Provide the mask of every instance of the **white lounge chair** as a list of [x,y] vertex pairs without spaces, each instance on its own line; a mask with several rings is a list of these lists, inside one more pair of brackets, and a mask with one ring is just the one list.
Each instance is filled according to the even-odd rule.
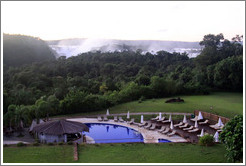
[[183,125],[178,127],[180,128],[184,128],[188,126],[188,123],[186,123]]
[[166,128],[163,132],[160,133],[165,134],[169,132],[170,130],[170,128]]
[[225,126],[218,126],[218,123],[214,124],[216,125],[209,125],[210,127],[216,130],[219,130],[223,128]]
[[98,121],[102,121],[104,120],[100,117],[102,116],[99,116],[97,117]]
[[150,130],[154,130],[156,128],[156,124],[152,124],[152,126],[148,129]]
[[155,121],[159,122],[163,121],[165,118],[166,117],[162,117],[159,121],[159,119]]
[[158,130],[158,132],[160,132],[164,131],[166,127],[164,126],[162,126],[161,129]]
[[163,123],[169,123],[170,122],[169,119],[168,120],[160,121]]
[[169,136],[169,137],[175,135],[176,134],[176,130],[174,130],[170,133],[166,135]]
[[142,127],[146,125],[148,123],[144,121],[144,122],[139,124],[139,125],[137,126]]
[[130,125],[134,123],[134,118],[133,118],[126,124],[130,124]]
[[104,116],[103,121],[108,121],[108,120],[107,116]]
[[190,126],[189,128],[183,128],[184,132],[186,130],[190,130],[194,128],[194,126]]
[[207,118],[204,122],[199,122],[199,124],[208,124],[208,120],[209,121]]
[[145,126],[143,127],[147,129],[150,128],[152,124],[150,123],[148,123],[147,126]]
[[119,121],[122,122],[123,122],[125,121],[121,118],[123,117],[119,117]]
[[114,122],[118,122],[118,120],[117,116],[114,116]]
[[159,119],[159,116],[155,117],[157,118],[151,118],[151,120],[155,120]]
[[174,125],[174,127],[176,127],[180,126],[184,124],[185,123],[181,122],[179,123]]
[[196,132],[200,130],[197,128],[196,128],[192,130],[187,131],[191,133],[192,132]]

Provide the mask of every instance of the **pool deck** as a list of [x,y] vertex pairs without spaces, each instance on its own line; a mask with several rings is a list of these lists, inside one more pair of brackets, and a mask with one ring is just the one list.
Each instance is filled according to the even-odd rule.
[[144,143],[158,143],[158,139],[166,139],[171,141],[172,142],[187,142],[187,140],[177,135],[176,135],[169,137],[167,135],[159,133],[157,130],[158,129],[153,130],[149,130],[142,127],[138,127],[137,125],[131,125],[126,123],[128,122],[115,122],[114,120],[102,121],[98,121],[97,118],[70,118],[72,119],[67,119],[67,120],[79,122],[84,123],[99,123],[114,124],[123,126],[131,128],[141,133],[144,139]]

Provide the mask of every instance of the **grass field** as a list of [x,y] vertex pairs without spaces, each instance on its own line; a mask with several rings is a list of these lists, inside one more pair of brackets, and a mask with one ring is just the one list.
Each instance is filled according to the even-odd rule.
[[176,143],[144,144],[142,143],[137,143],[133,144],[104,144],[84,145],[80,145],[78,149],[79,158],[78,162],[73,160],[73,146],[64,145],[62,146],[51,146],[31,147],[33,146],[19,148],[17,147],[3,147],[3,163],[51,163],[58,163],[60,162],[65,163],[69,162],[88,163],[222,163],[226,162],[225,154],[225,150],[224,146],[220,144],[210,147],[206,147],[194,144]]
[[73,162],[73,146],[71,145],[63,145],[61,146],[40,146],[34,147],[36,146],[18,147],[4,147],[3,150],[3,162],[6,163],[53,163]]
[[[226,117],[231,118],[237,114],[243,114],[243,93],[232,93],[218,92],[216,93],[212,93],[209,95],[198,95],[182,96],[178,96],[186,101],[183,103],[164,103],[168,98],[155,99],[151,99],[144,101],[141,104],[137,101],[130,102],[122,104],[109,108],[111,113],[125,113],[129,110],[131,113],[138,112],[183,112],[192,113],[196,110],[207,111],[205,112],[210,112]],[[64,116],[69,116],[88,115],[105,114],[107,110],[102,110],[94,112],[86,113],[82,113],[70,115],[61,115]],[[210,109],[211,105],[213,108],[212,110]],[[60,115],[56,117],[61,117]]]

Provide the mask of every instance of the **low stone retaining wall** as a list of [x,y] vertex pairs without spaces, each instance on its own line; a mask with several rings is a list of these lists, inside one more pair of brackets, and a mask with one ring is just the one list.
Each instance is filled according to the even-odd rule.
[[210,119],[208,120],[215,122],[213,123],[217,123],[219,118],[221,118],[221,121],[225,124],[231,119],[224,117],[210,113],[201,111],[199,110],[195,110],[194,113],[197,117],[198,116],[200,111],[202,115],[205,119]]

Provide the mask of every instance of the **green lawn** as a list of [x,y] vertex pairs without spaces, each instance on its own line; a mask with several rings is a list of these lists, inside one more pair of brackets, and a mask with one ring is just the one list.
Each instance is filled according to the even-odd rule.
[[4,147],[3,150],[3,162],[6,163],[56,163],[73,162],[73,146],[71,145],[64,145],[60,146],[56,145],[58,146],[41,146],[33,147],[35,146],[19,147]]
[[[243,114],[243,94],[241,93],[212,93],[214,94],[206,95],[180,96],[181,98],[185,100],[185,102],[183,103],[165,103],[165,101],[170,98],[166,98],[153,100],[147,100],[141,103],[138,103],[138,101],[131,102],[123,104],[121,104],[111,108],[110,111],[111,113],[122,112],[126,112],[127,109],[131,112],[160,112],[158,111],[165,112],[186,112],[193,113],[195,109],[196,110],[200,110],[203,111],[216,113],[222,116],[224,116],[230,118],[237,114]],[[209,106],[213,106],[213,110],[211,111]]]
[[[212,93],[209,95],[198,95],[182,96],[178,96],[186,101],[183,103],[164,103],[168,98],[156,99],[151,99],[144,101],[140,103],[137,101],[130,102],[118,105],[110,108],[110,113],[125,113],[129,110],[131,113],[138,112],[183,112],[192,113],[196,110],[207,111],[205,112],[210,112],[226,117],[231,118],[237,114],[243,114],[243,95],[244,94],[240,93],[216,92],[218,93]],[[106,114],[106,109],[99,111],[86,113],[82,113],[70,115],[66,115],[58,116],[57,117],[71,116],[86,115]],[[210,109],[210,106],[212,106],[213,110]]]
[[64,145],[62,146],[48,146],[34,147],[30,146],[28,147],[3,147],[3,163],[65,163],[69,162],[88,163],[221,163],[226,162],[225,154],[225,150],[224,146],[220,144],[210,147],[205,147],[198,145],[182,143],[171,143],[149,144],[136,143],[134,144],[104,144],[84,145],[80,145],[78,149],[79,157],[78,161],[73,161],[73,146]]

